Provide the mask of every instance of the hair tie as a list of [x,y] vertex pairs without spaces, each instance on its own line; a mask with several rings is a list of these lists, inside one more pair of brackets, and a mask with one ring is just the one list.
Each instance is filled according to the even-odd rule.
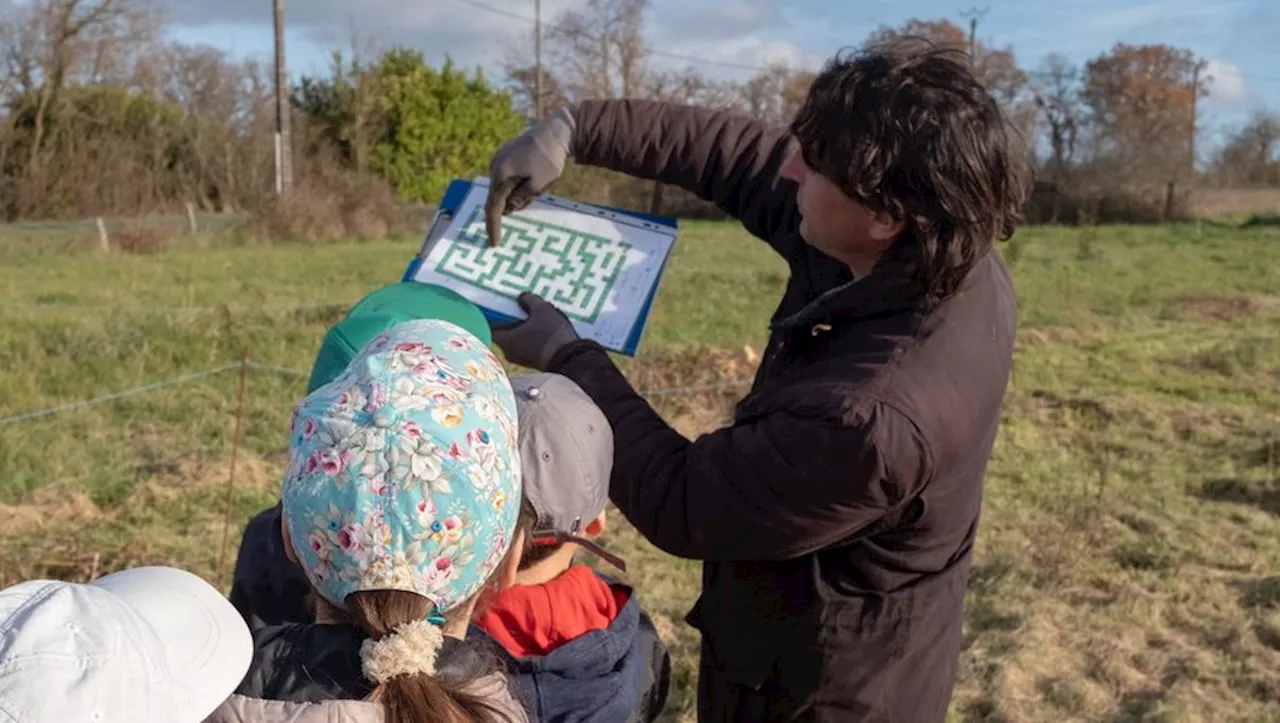
[[427,620],[419,620],[400,625],[389,635],[377,640],[369,638],[362,643],[360,651],[364,675],[370,680],[380,684],[400,675],[434,675],[437,655],[444,643],[443,629]]

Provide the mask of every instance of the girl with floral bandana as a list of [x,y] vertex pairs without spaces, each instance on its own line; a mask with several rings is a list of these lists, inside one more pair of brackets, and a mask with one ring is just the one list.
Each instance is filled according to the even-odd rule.
[[209,720],[213,723],[409,723],[413,721],[528,721],[495,659],[464,642],[468,624],[482,592],[511,585],[525,534],[520,527],[521,476],[514,397],[506,374],[484,343],[461,328],[437,319],[396,324],[367,344],[339,377],[310,393],[296,408],[290,424],[290,457],[283,484],[282,533],[289,556],[303,569],[315,595],[316,622],[265,627],[255,633],[255,661],[236,693]]

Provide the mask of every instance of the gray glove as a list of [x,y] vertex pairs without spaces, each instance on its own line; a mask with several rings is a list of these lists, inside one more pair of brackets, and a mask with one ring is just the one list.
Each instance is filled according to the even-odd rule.
[[549,189],[559,178],[571,153],[571,143],[575,128],[574,118],[568,107],[562,107],[555,112],[532,125],[524,133],[509,140],[498,149],[490,164],[490,188],[485,207],[486,229],[492,246],[498,246],[501,240],[501,215],[526,208],[536,197]]
[[492,337],[494,342],[503,352],[507,360],[518,365],[540,371],[546,371],[554,355],[563,347],[579,338],[569,319],[556,307],[532,292],[523,292],[516,301],[529,317],[524,321],[508,325],[492,325]]

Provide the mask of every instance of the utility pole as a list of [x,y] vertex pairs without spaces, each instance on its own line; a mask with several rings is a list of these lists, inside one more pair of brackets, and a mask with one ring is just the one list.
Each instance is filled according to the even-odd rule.
[[543,115],[543,93],[542,89],[543,79],[543,73],[541,47],[541,29],[540,14],[541,0],[534,0],[535,4],[535,76],[534,85],[535,119],[541,119]]
[[[1192,70],[1191,97],[1190,108],[1187,169],[1188,177],[1186,192],[1186,198],[1191,199],[1195,191],[1196,181],[1196,140],[1198,120],[1197,114],[1200,91],[1201,73],[1208,66],[1205,60],[1197,60],[1193,66]],[[1200,217],[1196,217],[1196,236],[1200,236],[1201,231]]]
[[1192,75],[1188,147],[1188,161],[1189,185],[1194,184],[1196,168],[1196,145],[1198,101],[1200,90],[1201,73],[1205,66],[1205,62],[1201,60],[1193,66]]
[[276,124],[275,145],[276,173],[276,191],[278,196],[286,195],[292,187],[292,171],[288,92],[288,81],[285,63],[284,28],[284,0],[273,0],[274,20]]
[[976,65],[976,32],[979,21],[989,12],[989,7],[979,9],[975,7],[960,13],[962,17],[969,18],[969,56],[972,65]]

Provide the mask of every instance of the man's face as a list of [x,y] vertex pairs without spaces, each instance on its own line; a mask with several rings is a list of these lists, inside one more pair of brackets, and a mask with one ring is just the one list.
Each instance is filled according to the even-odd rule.
[[890,246],[902,230],[903,224],[890,218],[887,214],[878,213],[849,197],[833,181],[807,166],[800,151],[792,153],[780,169],[780,176],[797,184],[797,205],[801,218],[799,231],[805,242],[831,257],[848,265],[858,278],[869,274],[880,254]]

